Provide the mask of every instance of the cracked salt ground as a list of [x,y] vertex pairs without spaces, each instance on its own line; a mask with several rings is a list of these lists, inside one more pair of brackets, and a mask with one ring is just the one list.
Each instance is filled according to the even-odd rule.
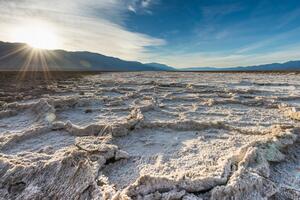
[[145,175],[150,175],[160,177],[165,177],[173,179],[178,179],[182,177],[186,177],[186,179],[195,179],[204,178],[208,176],[215,177],[223,177],[223,166],[229,155],[237,151],[242,146],[248,143],[256,140],[256,135],[245,135],[220,129],[215,129],[211,128],[207,130],[195,131],[175,131],[171,129],[164,129],[158,130],[146,129],[134,131],[126,137],[116,138],[113,142],[121,149],[129,153],[130,157],[128,160],[108,165],[104,170],[104,174],[108,176],[108,180],[115,184],[120,188],[124,188],[135,180],[140,176]]
[[70,146],[74,144],[75,138],[75,137],[68,134],[67,132],[52,131],[31,138],[25,139],[16,143],[11,145],[2,151],[3,153],[8,154],[16,154],[20,153],[33,152],[42,153],[44,152],[49,153],[54,152],[60,149],[69,147]]
[[104,109],[94,109],[90,107],[87,107],[83,108],[75,108],[62,111],[57,114],[57,119],[61,121],[70,121],[75,124],[82,126],[91,125],[89,124],[98,123],[106,124],[113,121],[115,122],[119,122],[124,121],[129,114],[129,111],[125,111],[115,112],[112,110],[108,111],[104,111]]
[[[188,112],[184,113],[185,118],[200,121],[208,120],[211,121],[222,121],[229,122],[235,126],[244,127],[254,128],[259,129],[267,127],[278,124],[293,124],[293,121],[286,117],[281,115],[279,110],[274,109],[270,109],[262,107],[241,105],[228,103],[226,104],[219,104],[209,107],[201,105],[193,112]],[[255,118],[252,117],[255,116]]]
[[8,95],[4,99],[9,101],[0,103],[0,199],[161,199],[277,199],[300,199],[299,152],[299,126],[300,114],[298,100],[300,79],[298,74],[198,73],[161,73],[147,72],[145,73],[110,73],[91,75],[59,77],[50,84],[40,87],[48,90],[36,90],[33,94],[23,87],[24,100],[21,95],[16,99],[6,86],[0,90]]
[[280,192],[279,192],[275,195],[274,195],[273,199],[295,199],[299,198],[300,193],[299,189],[300,181],[300,143],[296,142],[295,144],[290,147],[284,152],[287,156],[285,160],[283,162],[277,163],[272,163],[271,168],[271,180],[278,184]]

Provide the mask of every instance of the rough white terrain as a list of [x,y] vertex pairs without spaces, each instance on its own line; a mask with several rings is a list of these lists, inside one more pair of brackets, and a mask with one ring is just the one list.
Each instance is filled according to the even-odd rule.
[[112,199],[116,200],[143,199],[187,200],[208,199],[274,199],[300,199],[300,110],[300,74],[252,73],[189,73],[145,72],[143,73],[109,73],[83,76],[76,78],[67,78],[54,82],[47,83],[46,89],[39,85],[32,85],[32,93],[24,91],[16,98],[16,94],[0,87],[0,127],[0,199],[16,199],[20,200],[43,199]]

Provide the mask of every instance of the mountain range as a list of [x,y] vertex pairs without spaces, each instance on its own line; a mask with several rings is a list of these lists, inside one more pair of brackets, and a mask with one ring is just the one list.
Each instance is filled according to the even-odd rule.
[[300,71],[300,61],[287,61],[289,62],[281,63],[277,63],[258,65],[252,66],[248,66],[230,67],[221,68],[213,67],[194,67],[181,69],[181,71]]
[[211,67],[195,67],[178,69],[170,66],[158,63],[143,63],[139,62],[122,60],[118,58],[106,56],[101,54],[84,51],[78,51],[74,52],[62,50],[49,50],[35,49],[23,43],[15,43],[1,42],[0,40],[0,71],[34,70],[35,71],[49,70],[76,71],[300,71],[300,61],[291,61],[283,63],[276,63],[242,67],[244,66],[223,68]]
[[14,43],[0,42],[0,70],[5,71],[26,70],[41,71],[47,69],[47,70],[78,71],[168,71],[175,70],[174,68],[164,65],[156,63],[143,64],[139,62],[122,60],[118,58],[106,56],[101,54],[83,51],[73,52],[62,50],[50,50],[34,49],[26,44],[22,43]]

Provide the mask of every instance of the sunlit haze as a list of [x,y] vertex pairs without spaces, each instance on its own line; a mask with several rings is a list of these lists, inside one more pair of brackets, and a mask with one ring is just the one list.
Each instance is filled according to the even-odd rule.
[[26,43],[31,46],[35,48],[44,49],[55,49],[59,48],[59,45],[58,38],[52,27],[42,22],[37,22],[31,21],[33,22],[28,22],[28,24],[21,24],[20,26],[16,27],[12,34],[13,39],[18,42],[21,42]]

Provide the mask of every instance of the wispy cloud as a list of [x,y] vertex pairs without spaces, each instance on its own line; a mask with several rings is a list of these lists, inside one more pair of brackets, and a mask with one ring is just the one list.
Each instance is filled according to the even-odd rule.
[[226,31],[228,30],[223,30],[221,26],[223,18],[229,15],[233,14],[242,10],[243,8],[240,4],[236,3],[225,3],[223,4],[215,4],[208,6],[203,6],[199,11],[202,17],[201,21],[198,24],[195,28],[195,32],[199,39],[204,40],[217,39],[221,39],[230,32]]
[[221,18],[226,15],[231,14],[238,11],[242,10],[243,8],[240,4],[236,3],[226,3],[224,4],[205,6],[202,7],[201,12],[206,21],[214,21]]
[[262,54],[260,53],[237,54],[232,52],[231,53],[225,52],[215,52],[211,53],[205,52],[190,53],[178,52],[165,52],[163,56],[155,57],[158,61],[164,63],[168,63],[169,65],[181,68],[192,67],[224,67],[247,66],[256,65],[277,62],[285,62],[291,60],[299,60],[300,56],[300,43],[295,43],[297,44],[283,46],[283,47],[277,50],[269,51]]
[[[195,27],[194,34],[188,42],[183,45],[179,44],[171,50],[167,50],[156,57],[157,61],[178,67],[205,66],[223,67],[252,65],[276,62],[284,62],[290,60],[300,60],[300,45],[297,38],[300,30],[299,26],[290,26],[292,22],[300,18],[299,8],[295,8],[292,12],[274,16],[274,12],[267,14],[264,13],[265,5],[260,8],[246,8],[244,4],[237,4],[215,5],[202,7],[201,11],[203,18]],[[238,12],[243,12],[242,16],[247,17],[240,20],[223,20],[232,15],[239,16]],[[254,14],[250,13],[254,10]],[[292,47],[290,44],[294,44]]]
[[[87,0],[83,1],[79,0],[66,0],[62,1],[56,0],[49,1],[45,0],[0,0],[0,40],[14,42],[11,33],[14,27],[28,23],[30,24],[32,20],[38,20],[51,25],[55,30],[61,42],[60,48],[70,50],[84,50],[97,52],[130,60],[140,60],[145,59],[150,55],[146,47],[163,45],[167,42],[161,39],[152,37],[148,35],[130,31],[124,25],[128,10],[127,6],[134,1],[110,0]],[[150,5],[151,1],[140,1],[141,6],[146,8]]]
[[285,40],[289,38],[296,37],[298,37],[298,34],[300,30],[300,27],[298,27],[293,29],[267,38],[266,39],[257,41],[254,43],[249,44],[235,51],[235,53],[244,53],[253,51],[265,48],[281,40]]
[[152,5],[157,3],[157,0],[127,0],[127,4],[128,10],[133,11],[131,12],[143,14],[146,13],[146,14],[150,14],[153,13],[149,9],[151,6]]

